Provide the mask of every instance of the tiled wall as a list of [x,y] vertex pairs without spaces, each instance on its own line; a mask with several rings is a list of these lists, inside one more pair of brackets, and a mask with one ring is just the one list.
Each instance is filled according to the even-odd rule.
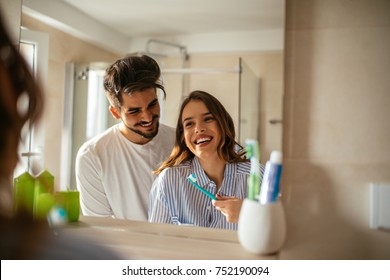
[[[283,194],[288,220],[288,238],[283,258],[291,257],[293,251],[296,258],[335,259],[371,259],[390,258],[390,232],[369,230],[369,182],[390,182],[390,0],[376,0],[346,1],[340,0],[287,0],[286,35],[286,53],[283,144],[284,156]],[[304,247],[312,250],[300,250]]]
[[6,25],[12,40],[15,45],[19,45],[20,31],[21,12],[22,8],[22,0],[0,0],[0,11],[5,25]]

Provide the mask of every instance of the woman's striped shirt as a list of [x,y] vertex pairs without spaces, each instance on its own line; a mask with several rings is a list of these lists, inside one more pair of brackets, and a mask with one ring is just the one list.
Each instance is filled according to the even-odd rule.
[[[192,160],[187,161],[176,167],[171,167],[163,170],[155,180],[149,198],[149,222],[197,226],[213,228],[237,230],[237,223],[228,223],[224,215],[213,206],[211,199],[193,186],[187,179],[189,175],[195,173],[197,177],[197,183],[204,188],[213,194],[217,193],[215,183],[209,179],[202,168],[198,159],[195,156]],[[227,163],[224,172],[224,178],[221,186],[218,192],[219,196],[228,196],[243,199],[247,196],[247,181],[250,171],[250,162],[231,163]]]

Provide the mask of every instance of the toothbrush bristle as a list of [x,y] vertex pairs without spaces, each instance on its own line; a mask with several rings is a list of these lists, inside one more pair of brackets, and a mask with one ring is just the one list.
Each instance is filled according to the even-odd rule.
[[192,181],[192,182],[196,182],[197,178],[196,180],[196,175],[194,174],[190,174],[188,177],[188,179]]

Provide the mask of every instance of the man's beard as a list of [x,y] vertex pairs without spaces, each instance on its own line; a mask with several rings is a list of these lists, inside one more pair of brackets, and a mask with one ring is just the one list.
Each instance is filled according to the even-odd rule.
[[[155,130],[149,133],[146,133],[134,128],[129,127],[125,124],[126,127],[130,130],[139,135],[143,137],[143,138],[150,139],[154,138],[158,133],[159,125],[159,121],[158,123],[157,121]],[[157,114],[156,116],[153,117],[152,121],[154,122],[156,118],[158,118]],[[142,122],[136,125],[137,126],[142,124],[145,122]]]

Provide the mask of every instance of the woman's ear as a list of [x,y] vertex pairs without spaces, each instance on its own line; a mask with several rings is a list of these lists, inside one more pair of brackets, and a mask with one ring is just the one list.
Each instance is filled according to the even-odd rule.
[[111,105],[109,106],[109,110],[115,119],[120,119],[120,115],[117,109]]

